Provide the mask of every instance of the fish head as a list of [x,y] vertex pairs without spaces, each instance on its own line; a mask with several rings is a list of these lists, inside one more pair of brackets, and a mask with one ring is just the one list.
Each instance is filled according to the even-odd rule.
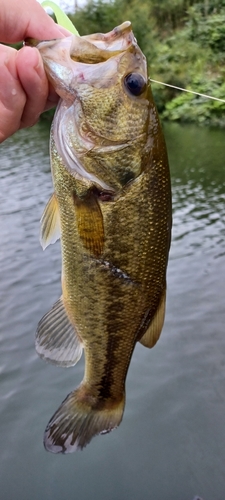
[[[148,130],[149,112],[151,98],[147,72],[146,59],[138,45],[131,29],[131,23],[127,21],[107,34],[97,34],[81,37],[73,35],[62,39],[42,42],[37,45],[43,59],[45,68],[49,79],[61,99],[55,118],[53,126],[53,135],[57,150],[63,160],[65,165],[76,177],[80,176],[100,185],[103,189],[114,190],[120,189],[124,183],[140,174],[141,168],[141,158],[137,159],[137,153],[140,157],[145,144]],[[123,155],[134,158],[129,161],[129,172],[119,171],[116,166],[118,162],[123,163]],[[113,154],[116,160],[108,166],[107,158],[111,159]],[[104,163],[104,167],[98,166]]]

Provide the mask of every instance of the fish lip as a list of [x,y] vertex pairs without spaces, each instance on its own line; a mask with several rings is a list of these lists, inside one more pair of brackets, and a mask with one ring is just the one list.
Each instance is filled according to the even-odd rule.
[[[132,32],[132,26],[130,21],[126,21],[119,25],[109,32],[107,33],[97,33],[89,35],[85,35],[83,38],[89,41],[99,48],[107,49],[108,51],[115,50],[118,39],[120,39],[121,45],[120,49],[122,50],[127,48],[132,42],[137,43],[135,38]],[[109,48],[111,44],[111,49]]]
[[[80,36],[73,34],[69,36],[60,38],[56,38],[49,40],[38,40],[34,38],[29,37],[24,40],[24,45],[34,46],[38,48],[38,50],[42,51],[42,49],[48,47],[50,48],[57,43],[61,41],[65,43],[70,39],[73,41],[80,40],[78,41],[84,40],[88,41],[100,49],[115,50],[114,44],[120,39],[122,46],[121,44],[120,50],[126,49],[132,42],[137,43],[136,39],[133,34],[132,29],[132,25],[130,21],[126,21],[121,24],[117,26],[112,30],[106,33],[96,33],[89,35]],[[73,42],[71,45],[71,53],[73,49]]]
[[76,50],[83,46],[81,44],[87,43],[99,49],[99,53],[104,50],[108,53],[108,58],[112,56],[110,53],[115,51],[122,52],[126,50],[131,44],[137,45],[137,42],[132,31],[131,21],[126,21],[107,33],[99,33],[82,36],[78,36],[72,33],[70,36],[48,40],[38,40],[31,38],[26,38],[24,42],[27,45],[34,46],[38,48],[44,60],[48,61],[48,56],[42,53],[46,49],[55,49],[58,44],[61,53],[67,50],[71,59],[76,57]]

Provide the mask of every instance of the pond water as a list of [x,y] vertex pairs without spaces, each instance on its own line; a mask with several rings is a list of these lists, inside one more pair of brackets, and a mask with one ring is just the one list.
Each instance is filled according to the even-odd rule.
[[34,346],[34,334],[38,321],[60,295],[60,244],[56,243],[43,252],[39,244],[39,219],[52,190],[48,152],[48,130],[39,126],[18,133],[0,146],[0,263],[1,269],[0,292],[0,493],[1,500],[66,500],[70,499],[95,500],[192,500],[196,494],[207,500],[224,500],[225,496],[225,173],[224,165],[225,155],[224,131],[212,129],[165,124],[164,128],[170,157],[174,214],[173,237],[168,270],[168,294],[166,320],[160,340],[154,349],[149,350],[138,344],[133,356],[127,379],[127,401],[123,422],[117,430],[108,435],[96,437],[84,451],[65,456],[46,453],[42,443],[42,435],[48,420],[64,398],[81,381],[83,374],[83,360],[75,368],[63,369],[48,364],[38,358]]

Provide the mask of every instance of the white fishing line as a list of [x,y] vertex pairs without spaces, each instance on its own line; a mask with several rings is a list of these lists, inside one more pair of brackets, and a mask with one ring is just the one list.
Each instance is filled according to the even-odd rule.
[[173,88],[186,92],[187,92],[204,97],[214,100],[216,100],[225,103],[225,100],[223,99],[218,98],[204,94],[193,91],[176,86],[169,84],[164,83],[159,81],[154,80],[150,78],[149,79],[150,81],[156,83]]

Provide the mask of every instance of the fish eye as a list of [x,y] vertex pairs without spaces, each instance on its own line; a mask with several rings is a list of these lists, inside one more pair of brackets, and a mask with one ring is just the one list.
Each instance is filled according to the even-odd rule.
[[138,73],[129,73],[124,79],[124,83],[128,90],[135,96],[139,96],[143,93],[146,88],[146,81],[142,75]]

